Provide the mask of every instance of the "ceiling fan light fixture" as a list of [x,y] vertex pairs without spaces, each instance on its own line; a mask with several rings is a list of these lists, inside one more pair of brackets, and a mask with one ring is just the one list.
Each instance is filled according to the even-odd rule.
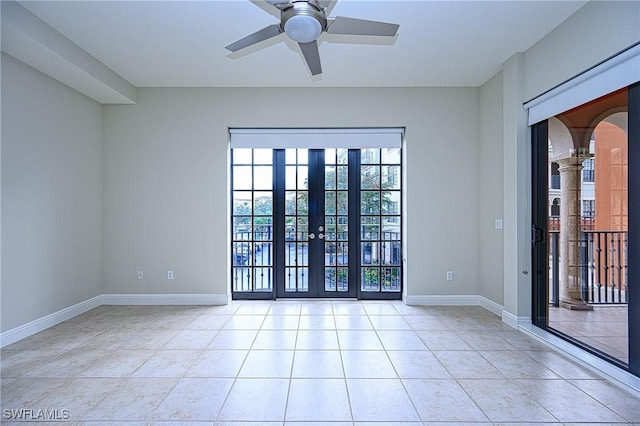
[[287,20],[284,25],[284,32],[293,40],[299,43],[307,43],[316,40],[322,32],[322,25],[315,17],[307,15],[295,15]]

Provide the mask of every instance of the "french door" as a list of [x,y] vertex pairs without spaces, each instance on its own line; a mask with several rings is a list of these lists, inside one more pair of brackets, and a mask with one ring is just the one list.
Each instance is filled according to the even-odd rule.
[[327,298],[368,298],[399,299],[401,295],[401,169],[399,148],[346,149],[342,148],[320,149],[243,149],[232,149],[232,296],[237,299],[322,297]]
[[[356,297],[355,280],[349,280],[349,276],[357,273],[357,256],[356,235],[352,235],[357,229],[357,215],[349,215],[350,204],[357,204],[355,182],[349,182],[349,177],[354,181],[355,173],[349,174],[349,165],[355,171],[356,154],[345,149],[308,150],[304,149],[275,150],[276,172],[276,195],[277,213],[284,203],[284,213],[276,215],[276,228],[285,232],[277,232],[276,247],[284,246],[284,255],[276,261],[276,297]],[[283,239],[279,245],[277,239]]]

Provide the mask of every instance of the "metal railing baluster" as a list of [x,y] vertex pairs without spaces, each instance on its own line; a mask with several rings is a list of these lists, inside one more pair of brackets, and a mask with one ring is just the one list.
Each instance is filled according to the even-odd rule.
[[[594,304],[628,304],[628,231],[596,231],[589,229],[592,223],[583,223],[579,244],[580,256],[580,271],[579,278],[582,284],[582,296],[587,303]],[[559,223],[550,222],[549,239],[549,304],[553,306],[559,306],[559,255],[560,251],[559,242]]]

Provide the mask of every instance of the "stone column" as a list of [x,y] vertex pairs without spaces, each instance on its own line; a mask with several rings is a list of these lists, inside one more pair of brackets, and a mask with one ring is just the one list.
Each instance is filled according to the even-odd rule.
[[559,170],[561,186],[560,223],[559,287],[560,299],[560,306],[570,309],[589,310],[593,308],[582,299],[579,262],[580,258],[580,224],[581,220],[580,209],[580,192],[582,163],[583,158],[572,152],[572,156],[553,160],[559,164]]

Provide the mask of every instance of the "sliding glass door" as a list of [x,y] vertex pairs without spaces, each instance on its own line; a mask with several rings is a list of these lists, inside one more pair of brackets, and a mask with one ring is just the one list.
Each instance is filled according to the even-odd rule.
[[635,84],[537,123],[532,127],[533,159],[533,216],[534,323],[638,375],[640,371],[640,267],[638,246],[640,242],[640,118],[640,86]]

